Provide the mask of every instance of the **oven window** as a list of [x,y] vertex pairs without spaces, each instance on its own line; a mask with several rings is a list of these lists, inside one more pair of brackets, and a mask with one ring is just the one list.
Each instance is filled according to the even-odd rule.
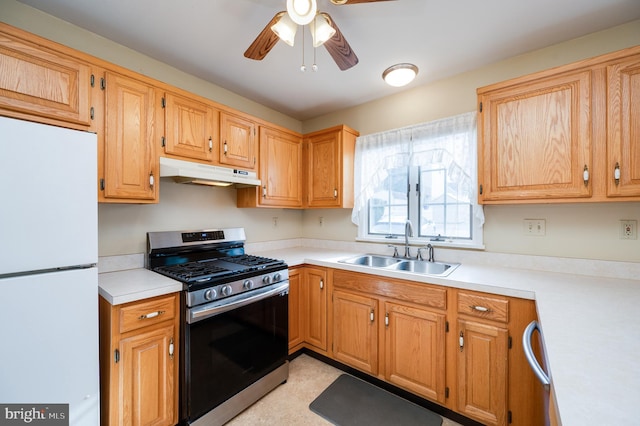
[[273,296],[187,326],[185,340],[186,363],[185,367],[188,417],[192,421],[224,402],[229,398],[285,363],[288,351],[288,294]]

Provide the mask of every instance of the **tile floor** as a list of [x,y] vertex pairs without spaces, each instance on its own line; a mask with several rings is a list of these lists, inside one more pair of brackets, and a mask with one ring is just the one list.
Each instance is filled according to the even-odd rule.
[[[288,381],[268,394],[248,409],[230,421],[226,426],[287,425],[322,426],[331,424],[307,408],[311,402],[343,372],[318,360],[307,355],[303,354],[291,361]],[[459,424],[443,417],[443,426],[460,426]]]

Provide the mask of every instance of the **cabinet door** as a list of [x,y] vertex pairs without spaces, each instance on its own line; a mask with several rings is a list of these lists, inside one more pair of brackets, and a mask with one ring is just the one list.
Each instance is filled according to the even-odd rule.
[[219,161],[221,164],[240,167],[246,169],[255,169],[257,163],[256,134],[256,127],[253,121],[231,114],[224,112],[220,112],[220,146]]
[[289,272],[289,331],[288,336],[289,342],[288,346],[291,354],[292,349],[304,342],[303,326],[303,315],[306,311],[302,309],[303,305],[301,282],[301,276],[300,269],[291,269]]
[[158,160],[155,154],[154,142],[156,138],[155,102],[157,93],[155,88],[138,80],[111,72],[106,72],[104,155],[103,198],[155,201],[157,198]]
[[378,373],[378,327],[377,316],[379,312],[377,299],[338,290],[334,290],[332,299],[333,327],[333,357],[337,360],[368,373],[375,375]]
[[457,366],[458,382],[458,412],[489,425],[506,425],[507,390],[508,338],[508,330],[499,327],[468,320],[458,319],[458,330],[460,341]]
[[170,93],[165,93],[165,153],[188,158],[203,160],[210,162],[217,158],[217,151],[213,146],[217,146],[218,130],[218,111],[211,106],[196,100]]
[[564,73],[551,77],[479,93],[479,100],[482,106],[479,118],[479,136],[480,140],[479,159],[480,202],[559,199],[591,196],[592,186],[590,180],[584,181],[585,172],[591,172],[591,70]]
[[[36,40],[32,43],[4,33],[0,33],[0,108],[8,110],[8,115],[23,118],[37,117],[36,121],[54,124],[61,122],[76,124],[82,127],[89,126],[90,80],[91,73],[89,66],[63,54],[43,47],[40,40]],[[36,37],[24,34],[26,38]]]
[[608,96],[607,103],[608,158],[607,163],[607,193],[608,197],[629,196],[640,196],[640,55],[636,55],[607,67]]
[[341,132],[336,130],[312,136],[306,140],[307,160],[307,203],[308,207],[340,207],[340,200],[341,183],[340,176],[341,163],[340,152]]
[[445,315],[394,303],[386,302],[385,307],[385,335],[386,361],[385,376],[386,380],[415,393],[444,404],[445,391]]
[[174,325],[170,324],[164,327],[141,333],[125,339],[121,340],[120,347],[121,357],[120,361],[121,393],[120,397],[121,407],[120,413],[122,417],[118,423],[128,425],[174,425],[177,421],[177,414],[174,410],[174,393],[177,385],[174,381],[174,356],[170,351],[174,344]]
[[323,269],[306,267],[304,270],[305,283],[304,281],[303,291],[305,314],[304,329],[305,327],[305,341],[310,344],[322,350],[327,350],[327,323],[326,319],[327,299],[327,272]]
[[261,126],[259,139],[260,153],[260,177],[262,184],[260,204],[265,205],[283,207],[302,207],[302,142],[301,138],[287,133]]

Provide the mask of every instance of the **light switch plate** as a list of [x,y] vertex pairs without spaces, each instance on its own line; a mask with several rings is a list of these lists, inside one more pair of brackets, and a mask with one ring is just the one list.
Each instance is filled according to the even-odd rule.
[[544,236],[546,233],[546,219],[523,219],[523,231],[524,235],[533,236]]

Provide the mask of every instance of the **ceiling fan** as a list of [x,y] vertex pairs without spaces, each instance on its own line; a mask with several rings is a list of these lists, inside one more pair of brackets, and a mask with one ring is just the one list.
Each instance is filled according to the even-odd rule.
[[[263,60],[280,39],[293,47],[293,38],[298,25],[310,25],[314,47],[323,45],[341,70],[346,70],[356,65],[359,61],[355,53],[351,48],[334,21],[328,13],[317,11],[317,0],[287,0],[287,10],[276,13],[245,52],[243,56],[255,60]],[[390,0],[330,0],[333,5],[345,5],[383,1]]]

